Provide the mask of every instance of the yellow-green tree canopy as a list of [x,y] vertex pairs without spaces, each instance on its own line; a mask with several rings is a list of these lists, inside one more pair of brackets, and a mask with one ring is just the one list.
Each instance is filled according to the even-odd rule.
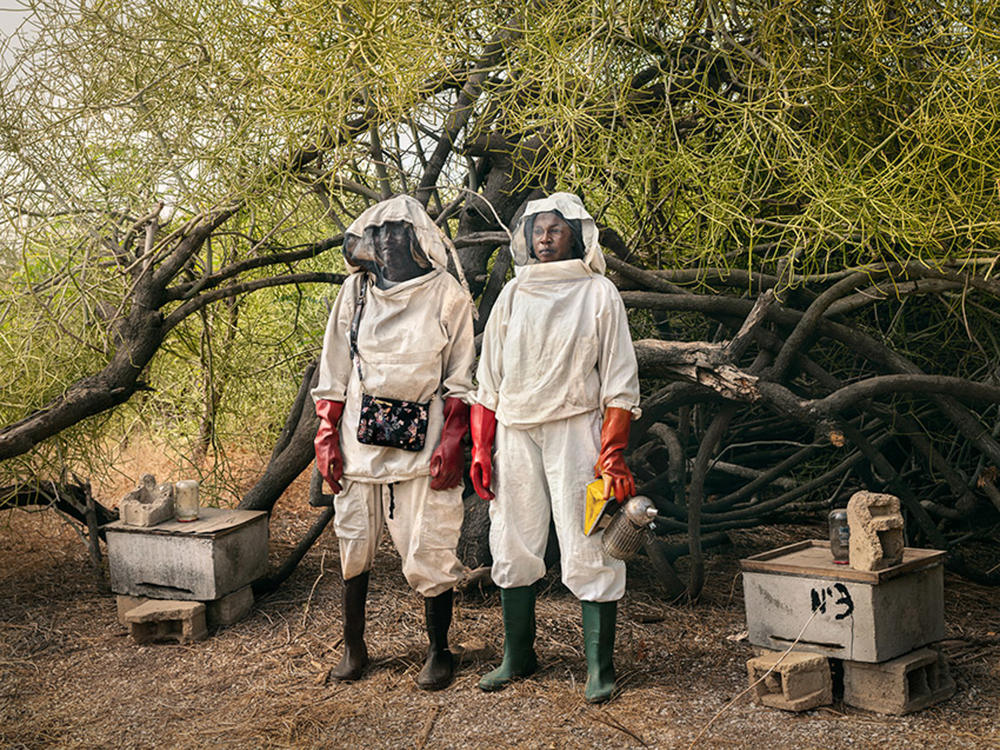
[[[867,298],[931,289],[944,304],[897,342],[900,325],[881,325],[879,336],[931,363],[960,331],[984,346],[976,362],[951,357],[964,374],[984,371],[998,350],[984,332],[994,314],[961,289],[990,295],[1000,229],[1000,13],[994,2],[783,2],[525,0],[521,2],[361,0],[180,0],[176,2],[32,0],[20,43],[0,73],[0,356],[9,370],[0,407],[0,471],[13,479],[67,462],[95,431],[93,420],[150,386],[149,404],[164,420],[197,411],[211,423],[226,392],[266,400],[271,420],[294,395],[297,376],[315,351],[325,285],[340,281],[339,234],[363,206],[401,191],[417,196],[454,240],[485,318],[509,267],[504,234],[527,199],[556,189],[579,192],[600,224],[622,280],[647,291],[626,293],[630,307],[697,311],[697,304],[634,295],[678,293],[677,283],[701,289],[721,279],[744,294],[771,286],[782,303],[811,283],[824,288],[858,270],[889,282],[865,292],[854,282],[836,314],[863,308]],[[206,397],[192,406],[172,388],[203,388]],[[858,349],[842,340],[825,366]],[[799,344],[815,333],[813,318],[792,340]],[[787,373],[794,354],[788,348],[778,364]],[[730,306],[727,321],[748,310]]]

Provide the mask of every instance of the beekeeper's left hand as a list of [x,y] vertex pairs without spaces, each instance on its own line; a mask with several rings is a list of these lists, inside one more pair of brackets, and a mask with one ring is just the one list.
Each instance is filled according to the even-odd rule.
[[619,504],[635,494],[635,480],[624,459],[624,451],[627,446],[632,416],[629,410],[609,406],[605,412],[601,433],[601,449],[595,469],[595,477],[603,477],[605,497],[612,493]]
[[469,407],[458,398],[447,398],[444,405],[444,424],[439,444],[433,453],[430,462],[431,490],[446,490],[457,486],[461,483],[464,470],[464,454],[462,442],[469,429]]

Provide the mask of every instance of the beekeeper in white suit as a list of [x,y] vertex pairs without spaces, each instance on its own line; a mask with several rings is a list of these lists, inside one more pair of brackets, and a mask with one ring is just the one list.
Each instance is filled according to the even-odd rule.
[[344,253],[352,273],[343,284],[329,316],[319,368],[318,383],[312,394],[321,423],[315,441],[318,468],[336,494],[334,526],[338,538],[343,579],[344,656],[330,674],[341,681],[359,679],[369,659],[363,631],[369,574],[384,522],[402,559],[402,570],[409,584],[424,597],[429,649],[417,682],[424,690],[446,687],[453,677],[453,658],[446,641],[452,614],[452,589],[465,570],[455,554],[462,522],[463,438],[467,431],[472,369],[475,357],[471,297],[447,271],[447,251],[440,231],[415,199],[400,195],[368,208],[351,224],[345,235]]
[[615,681],[612,658],[617,604],[625,589],[625,564],[603,552],[599,535],[585,536],[583,526],[586,486],[597,474],[620,502],[634,493],[634,480],[623,459],[631,419],[640,413],[637,365],[623,303],[615,286],[604,276],[605,262],[599,246],[595,222],[576,195],[561,193],[528,203],[524,216],[514,231],[511,247],[517,275],[502,290],[486,327],[477,374],[479,385],[471,416],[473,447],[471,475],[477,493],[490,503],[492,577],[501,590],[505,636],[503,663],[480,680],[482,690],[496,690],[538,668],[534,651],[534,583],[545,574],[544,556],[551,513],[559,540],[563,583],[581,600],[588,675],[584,694],[590,703],[610,699]]

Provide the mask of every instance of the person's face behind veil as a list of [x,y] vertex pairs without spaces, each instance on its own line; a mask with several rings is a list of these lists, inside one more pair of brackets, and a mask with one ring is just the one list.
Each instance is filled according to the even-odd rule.
[[431,270],[431,265],[419,244],[411,225],[405,222],[394,221],[370,228],[378,285],[382,288],[383,282],[400,283],[424,274]]

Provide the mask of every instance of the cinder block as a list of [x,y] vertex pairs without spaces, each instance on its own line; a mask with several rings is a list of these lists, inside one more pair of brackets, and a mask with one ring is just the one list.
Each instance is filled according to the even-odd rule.
[[179,643],[185,643],[202,639],[207,636],[205,605],[199,602],[172,600],[156,600],[152,599],[128,611],[125,616],[133,639],[138,643],[143,644],[158,641],[175,641]]
[[247,616],[251,610],[254,602],[251,586],[247,586],[216,600],[205,602],[207,622],[209,627],[232,625]]
[[747,660],[748,677],[753,689],[754,698],[760,703],[767,706],[792,711],[803,711],[832,703],[832,677],[827,658],[819,655],[792,651],[782,658],[782,652],[773,652]]
[[858,570],[873,571],[891,567],[902,562],[904,545],[903,534],[903,523],[899,499],[892,495],[860,491],[853,495],[847,506],[848,525],[850,530],[849,547],[849,562],[851,567]]
[[126,614],[133,609],[150,600],[145,597],[137,597],[125,595],[118,595],[116,599],[118,620],[123,625],[128,625],[126,618]]
[[922,709],[951,697],[955,691],[955,684],[949,673],[946,658],[935,649],[923,648],[886,662],[874,664],[849,661],[844,660],[844,702],[852,706],[885,714],[904,714]]

